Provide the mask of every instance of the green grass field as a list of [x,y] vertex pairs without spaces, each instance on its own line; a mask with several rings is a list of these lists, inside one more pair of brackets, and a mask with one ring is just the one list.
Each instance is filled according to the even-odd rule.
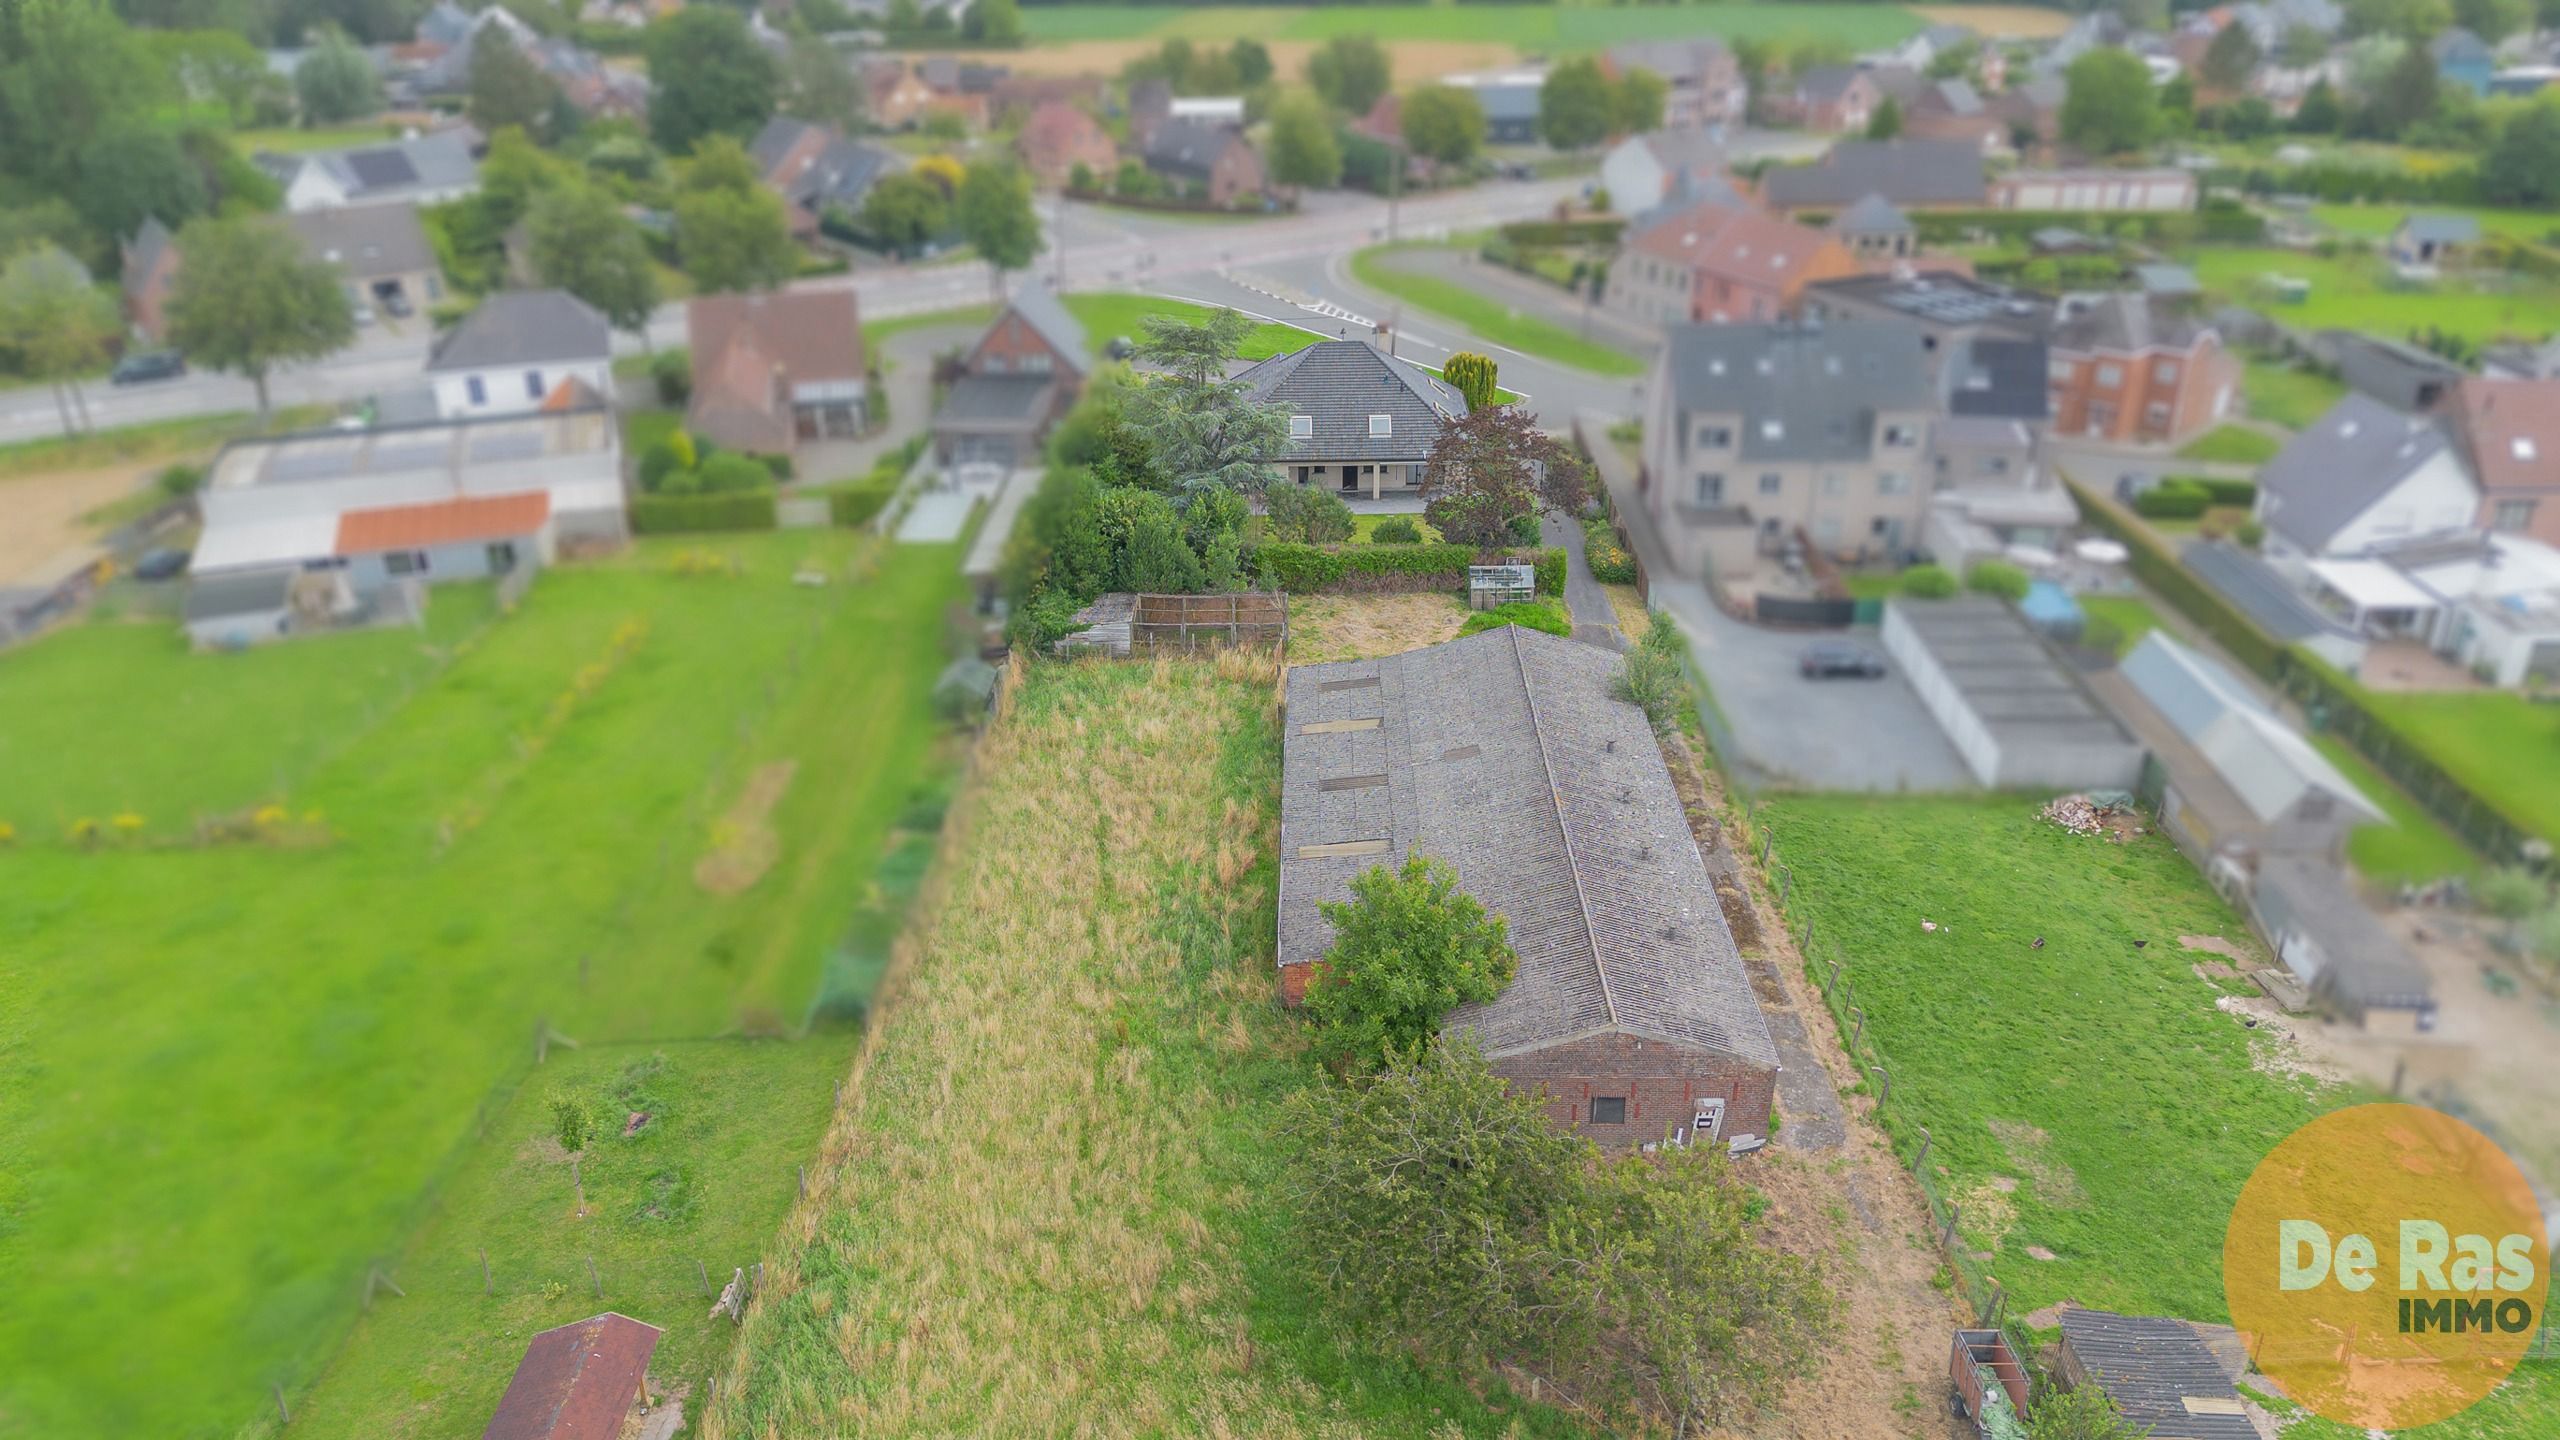
[[2475,876],[2480,868],[2479,857],[2412,797],[2374,769],[2346,743],[2329,735],[2314,735],[2311,741],[2363,794],[2390,815],[2389,823],[2358,826],[2349,836],[2348,859],[2360,873],[2375,881],[2425,883],[2451,875]]
[[2179,458],[2203,462],[2260,465],[2275,457],[2283,443],[2273,436],[2235,424],[2223,424],[2191,441],[2177,452]]
[[376,122],[305,128],[290,126],[236,131],[229,138],[244,156],[264,151],[287,153],[346,148],[382,143],[398,137],[398,127]]
[[1370,34],[1384,41],[1490,41],[1540,53],[1587,52],[1630,40],[1712,34],[1729,38],[1837,36],[1854,51],[1888,45],[1920,29],[1921,19],[1899,5],[1863,3],[1824,4],[1818,7],[1772,3],[1724,3],[1626,7],[1585,4],[1182,7],[1131,5],[1046,4],[1024,7],[1024,23],[1033,42],[1187,37],[1199,41],[1226,41],[1246,35],[1269,40],[1323,40],[1339,34]]
[[2560,838],[2560,732],[2560,706],[2536,704],[2512,691],[2369,693],[2368,704],[2398,722],[2403,732],[2462,784],[2480,794],[2498,797],[2509,814],[2538,835]]
[[1420,247],[1419,241],[1361,249],[1351,259],[1352,274],[1363,284],[1462,327],[1483,340],[1597,374],[1622,377],[1642,374],[1646,361],[1611,346],[1586,339],[1567,328],[1507,306],[1455,281],[1396,265],[1396,252]]
[[[2386,288],[2387,263],[2376,255],[2343,255],[2332,258],[2281,249],[2209,248],[2194,252],[2190,261],[2210,294],[2230,303],[2261,305],[2280,323],[2303,328],[2347,327],[2398,340],[2428,325],[2479,343],[2512,336],[2538,340],[2560,327],[2560,284],[2517,277],[2449,278],[2435,286],[2403,290]],[[2299,305],[2272,302],[2257,294],[2260,278],[2274,273],[2310,281],[2310,296]]]
[[2218,935],[2249,945],[2249,930],[2168,842],[2155,834],[2125,845],[2070,834],[2037,818],[2037,798],[2009,795],[1975,799],[1879,800],[1839,797],[1775,800],[1760,812],[1793,879],[1792,913],[1845,946],[1854,999],[1893,1075],[1885,1116],[1905,1157],[1916,1151],[1920,1125],[1932,1132],[1931,1179],[1963,1212],[1962,1235],[2008,1292],[2010,1313],[2022,1315],[2062,1299],[2135,1313],[2222,1320],[2221,1247],[2231,1208],[2250,1171],[2279,1139],[2345,1097],[2251,1067],[2252,1032],[2213,1006],[2221,991],[2190,968],[2211,955],[2181,949],[2180,934]]
[[[871,888],[889,830],[939,753],[925,695],[942,662],[940,612],[960,592],[951,547],[897,547],[878,560],[854,536],[822,532],[643,544],[624,558],[545,574],[516,612],[473,634],[396,637],[444,651],[411,658],[380,636],[192,656],[171,635],[91,623],[0,658],[0,695],[55,728],[42,780],[64,806],[136,803],[149,816],[173,813],[127,776],[170,774],[209,808],[277,801],[293,816],[272,841],[197,848],[113,842],[94,852],[31,830],[18,842],[0,913],[0,1280],[20,1301],[0,1323],[0,1413],[31,1433],[235,1436],[318,1374],[355,1316],[368,1264],[395,1266],[441,1179],[486,1170],[491,1123],[529,1064],[541,1022],[587,1044],[791,1031],[807,1011],[830,951]],[[737,1180],[741,1221],[778,1204],[768,1168]],[[772,1143],[806,1149],[812,1131],[777,1109]],[[322,649],[353,645],[364,665],[322,664]],[[835,575],[823,588],[791,581],[812,564]],[[485,1414],[423,1432],[469,1435]],[[380,1415],[347,1433],[391,1433]]]
[[2386,238],[2404,218],[2414,213],[2467,215],[2477,220],[2485,233],[2506,236],[2535,243],[2549,244],[2554,234],[2560,232],[2560,217],[2549,212],[2461,206],[2315,205],[2309,212],[2316,221],[2341,234],[2373,239]]
[[2243,396],[2250,415],[2297,430],[2310,425],[2346,395],[2344,383],[2322,374],[2252,357],[2245,361]]

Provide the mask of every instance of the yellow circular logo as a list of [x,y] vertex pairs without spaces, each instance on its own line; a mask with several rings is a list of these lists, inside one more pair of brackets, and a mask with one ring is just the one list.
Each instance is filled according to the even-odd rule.
[[2258,1368],[2310,1411],[2340,1423],[2387,1431],[2424,1425],[2455,1415],[2488,1395],[2513,1372],[2543,1321],[2550,1276],[2548,1240],[2529,1184],[2513,1162],[2486,1136],[2455,1118],[2416,1105],[2376,1104],[2336,1111],[2299,1129],[2267,1156],[2245,1186],[2226,1233],[2224,1264],[2228,1309]]

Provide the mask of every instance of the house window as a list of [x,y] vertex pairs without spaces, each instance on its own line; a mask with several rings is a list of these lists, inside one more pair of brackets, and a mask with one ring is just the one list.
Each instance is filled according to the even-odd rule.
[[1698,444],[1703,448],[1728,449],[1732,443],[1732,432],[1729,426],[1701,426],[1698,432]]
[[529,370],[524,373],[524,379],[527,398],[538,401],[544,396],[544,390],[541,371]]
[[515,544],[511,541],[497,541],[486,545],[486,559],[489,570],[495,574],[507,574],[515,569],[518,557]]
[[421,551],[393,551],[384,553],[385,572],[392,576],[404,576],[427,573],[429,566],[427,555]]
[[1877,494],[1884,496],[1896,496],[1908,493],[1910,488],[1908,478],[1898,473],[1887,472],[1877,475]]
[[2175,385],[2177,378],[2178,368],[2176,362],[2168,360],[2162,360],[2155,363],[2152,374],[2153,382],[2160,385]]
[[2123,378],[2123,371],[2120,365],[2110,363],[2099,365],[2095,382],[2102,388],[2114,389],[2121,385]]
[[2536,503],[2529,499],[2516,500],[2502,500],[2496,503],[2493,518],[2493,528],[2502,532],[2522,532],[2530,527]]
[[1044,350],[1021,356],[1021,369],[1024,374],[1043,375],[1050,373],[1052,369],[1052,356]]
[[1918,427],[1901,424],[1889,424],[1884,429],[1884,443],[1890,447],[1908,447],[1918,443]]
[[482,377],[474,375],[466,378],[466,394],[468,403],[474,407],[487,404],[487,395],[485,383]]
[[2067,383],[2073,378],[2074,370],[2073,361],[2057,359],[2050,362],[2049,369],[2049,380],[2059,383]]
[[1311,438],[1314,430],[1313,417],[1308,415],[1291,415],[1290,420],[1290,434],[1293,439],[1304,439]]
[[1773,496],[1781,493],[1783,486],[1783,476],[1773,472],[1760,475],[1758,481],[1758,492],[1765,496]]
[[1392,414],[1370,414],[1368,424],[1368,433],[1372,438],[1389,437],[1392,433]]
[[990,351],[983,356],[983,367],[986,374],[999,375],[1009,373],[1012,367],[1011,357],[999,352]]
[[1709,507],[1721,504],[1723,500],[1724,478],[1721,473],[1701,473],[1696,478],[1695,486],[1696,504],[1702,507]]
[[1825,473],[1821,481],[1822,494],[1828,497],[1836,497],[1845,494],[1846,488],[1845,476],[1835,473]]
[[1627,1123],[1627,1097],[1615,1097],[1593,1097],[1590,1106],[1590,1123],[1615,1125]]
[[2166,402],[2152,401],[2146,407],[2146,422],[2155,427],[2166,427],[2170,418],[2170,407]]

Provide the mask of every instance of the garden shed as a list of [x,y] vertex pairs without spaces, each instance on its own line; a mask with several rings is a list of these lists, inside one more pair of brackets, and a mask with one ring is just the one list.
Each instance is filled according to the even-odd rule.
[[2007,604],[1985,596],[1940,601],[1891,600],[1886,604],[1882,641],[1978,782],[1991,788],[2131,789],[2140,775],[2142,749],[2036,635],[2029,623]]
[[647,1366],[663,1330],[612,1311],[538,1333],[532,1338],[481,1440],[616,1440],[635,1407],[647,1401]]
[[2259,1440],[2241,1402],[2230,1370],[2191,1323],[2166,1317],[2139,1317],[2074,1307],[2062,1311],[2058,1375],[2068,1389],[2095,1383],[2136,1431],[2160,1440]]
[[1277,948],[1283,998],[1296,1002],[1334,940],[1322,903],[1347,899],[1353,876],[1418,852],[1454,867],[1461,886],[1506,922],[1520,963],[1512,983],[1492,1001],[1459,1007],[1446,1019],[1445,1034],[1472,1033],[1497,1071],[1518,1088],[1543,1090],[1551,1119],[1612,1147],[1691,1137],[1735,1144],[1768,1134],[1778,1057],[1678,795],[1643,712],[1610,694],[1620,658],[1598,647],[1508,625],[1391,657],[1292,667],[1287,671]]

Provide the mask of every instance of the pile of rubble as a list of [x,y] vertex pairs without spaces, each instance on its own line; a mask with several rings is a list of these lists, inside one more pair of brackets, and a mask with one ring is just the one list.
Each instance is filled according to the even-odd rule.
[[2060,796],[2047,803],[2038,813],[2041,818],[2074,834],[2095,836],[2106,834],[2120,843],[2131,835],[2141,835],[2140,815],[2131,796],[2120,792],[2103,792],[2098,794],[2074,793]]

